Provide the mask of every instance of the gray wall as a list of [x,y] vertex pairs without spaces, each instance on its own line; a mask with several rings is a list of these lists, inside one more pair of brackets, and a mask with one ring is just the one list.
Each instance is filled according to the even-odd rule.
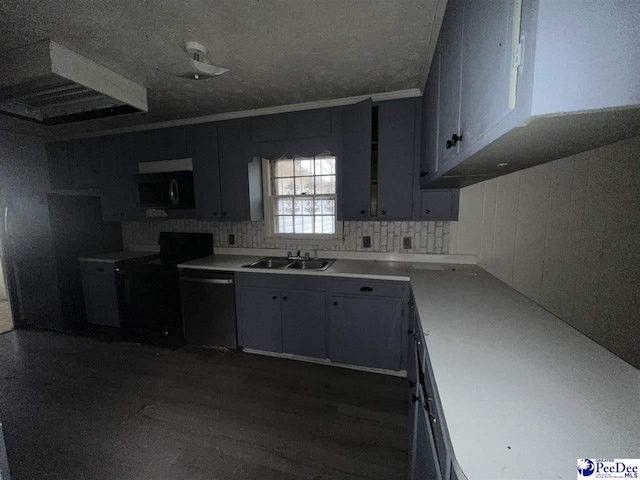
[[45,193],[49,191],[49,181],[47,160],[44,145],[41,140],[33,137],[16,134],[5,131],[0,131],[0,197],[6,196]]
[[640,368],[640,231],[640,136],[577,155],[487,181],[462,189],[460,200],[460,217],[458,222],[452,222],[450,230],[450,253],[477,254],[479,265],[636,367]]

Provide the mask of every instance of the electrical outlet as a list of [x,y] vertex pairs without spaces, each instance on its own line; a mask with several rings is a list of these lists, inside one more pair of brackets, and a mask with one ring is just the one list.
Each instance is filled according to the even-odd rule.
[[228,244],[231,245],[235,245],[235,235],[233,234],[229,234],[228,239]]
[[403,237],[403,249],[411,249],[412,247],[412,238],[410,237]]
[[362,238],[363,242],[363,248],[371,248],[371,237],[369,236],[365,236]]

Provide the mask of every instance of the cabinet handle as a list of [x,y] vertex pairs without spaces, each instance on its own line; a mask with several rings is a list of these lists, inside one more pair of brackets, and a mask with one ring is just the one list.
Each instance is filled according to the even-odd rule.
[[365,215],[366,211],[364,210],[362,210],[360,211],[361,215]]
[[283,299],[283,301],[286,301],[288,297],[286,296],[284,296]]
[[360,288],[360,291],[365,292],[371,292],[374,290],[370,287],[368,287],[364,286]]
[[453,143],[453,145],[456,145],[457,143],[462,141],[463,137],[462,135],[453,134],[451,139]]
[[424,177],[428,175],[430,173],[427,171],[421,171],[420,173],[420,177]]
[[416,382],[410,381],[408,382],[408,386],[410,389],[415,387],[416,386]]
[[272,299],[275,300],[277,299],[277,296],[273,296]]
[[420,400],[420,397],[415,395],[416,394],[412,394],[411,396],[411,400],[413,404],[414,403]]
[[225,216],[227,215],[227,212],[222,212],[222,215]]
[[334,302],[333,305],[336,306],[338,305],[338,302]]
[[386,213],[385,209],[384,211],[383,209],[381,212],[382,215],[385,215]]
[[213,212],[213,215],[216,216],[219,214],[217,212]]
[[407,335],[411,336],[414,335],[415,331],[414,333],[414,330],[408,329],[407,331]]
[[430,209],[426,209],[425,212],[425,214],[429,214],[430,213]]
[[453,147],[454,145],[454,144],[451,140],[447,140],[446,143],[446,149],[449,149]]

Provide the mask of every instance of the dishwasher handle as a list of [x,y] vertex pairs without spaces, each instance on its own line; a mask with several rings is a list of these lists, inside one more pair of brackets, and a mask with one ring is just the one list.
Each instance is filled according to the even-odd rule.
[[184,281],[198,283],[214,284],[223,285],[228,285],[233,284],[233,279],[212,279],[208,278],[190,277],[181,277],[180,281]]

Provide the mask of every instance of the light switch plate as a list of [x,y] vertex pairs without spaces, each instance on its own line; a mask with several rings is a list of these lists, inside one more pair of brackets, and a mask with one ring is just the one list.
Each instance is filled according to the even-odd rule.
[[412,247],[412,238],[410,237],[403,237],[403,249],[411,249]]

